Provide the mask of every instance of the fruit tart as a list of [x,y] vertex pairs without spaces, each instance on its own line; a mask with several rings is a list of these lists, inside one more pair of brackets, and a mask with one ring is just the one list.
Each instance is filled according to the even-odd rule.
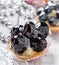
[[16,58],[22,61],[28,61],[36,58],[43,54],[45,52],[46,52],[48,45],[46,39],[47,35],[48,37],[49,32],[49,28],[47,24],[43,22],[39,25],[36,24],[36,26],[33,22],[29,22],[27,23],[23,26],[21,25],[13,27],[11,31],[11,37],[8,42],[8,47],[11,52],[16,56]]
[[52,32],[58,32],[59,30],[59,4],[53,3],[54,2],[51,2],[47,3],[47,5],[43,7],[38,9],[37,12],[37,14],[35,16],[36,21],[38,22],[41,21],[39,22],[43,22],[47,23]]

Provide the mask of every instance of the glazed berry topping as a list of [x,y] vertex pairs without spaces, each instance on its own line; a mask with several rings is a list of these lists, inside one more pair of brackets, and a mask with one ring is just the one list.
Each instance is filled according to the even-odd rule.
[[17,35],[19,32],[19,28],[17,27],[13,27],[11,31],[11,37],[13,35]]
[[30,45],[33,50],[37,52],[43,51],[46,47],[47,45],[47,43],[45,39],[41,39],[40,41],[38,38],[37,42],[33,42],[32,40]]
[[44,10],[46,14],[48,14],[53,11],[49,8],[48,8]]
[[14,46],[13,47],[15,54],[17,52],[18,53],[22,53],[27,49],[24,44],[13,44]]
[[45,39],[47,36],[49,32],[49,28],[46,23],[43,22],[42,21],[40,26],[36,28],[37,27],[33,24],[35,23],[29,22],[30,23],[26,23],[23,30],[23,26],[21,25],[18,27],[13,27],[11,31],[11,46],[13,49],[15,53],[21,53],[19,54],[24,53],[28,46],[28,43],[30,43],[30,46],[33,50],[38,52],[44,50],[46,48],[47,44],[46,40]]
[[34,23],[30,22],[27,24],[25,24],[24,29],[24,30],[23,34],[28,37],[29,37],[34,33],[35,27]]
[[39,15],[39,19],[42,23],[42,21],[47,21],[48,17],[45,13],[44,15],[40,16]]
[[56,17],[50,17],[48,20],[49,24],[53,26],[57,26],[55,25],[57,24]]
[[49,32],[49,28],[47,24],[43,22],[42,21],[41,26],[38,27],[38,32],[39,30],[38,36],[44,39],[45,38],[48,36]]
[[59,10],[59,4],[56,5],[56,10]]
[[14,39],[14,37],[11,37],[11,39],[12,45],[13,43],[18,44],[18,40],[16,35]]
[[19,34],[18,36],[13,36],[15,37],[11,38],[11,42],[12,44],[11,45],[14,50],[15,54],[16,52],[19,53],[23,53],[26,49],[25,43],[25,39],[24,38],[26,37],[24,37]]
[[52,10],[56,10],[57,8],[56,4],[55,6],[50,6],[51,11]]

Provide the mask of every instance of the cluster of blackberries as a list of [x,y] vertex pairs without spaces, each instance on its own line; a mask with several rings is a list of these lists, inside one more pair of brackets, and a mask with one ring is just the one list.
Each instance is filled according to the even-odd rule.
[[[57,4],[49,6],[48,5],[44,7],[43,6],[43,11],[39,10],[37,12],[38,17],[39,15],[39,19],[42,23],[43,22],[49,21],[47,22],[52,26],[59,26],[58,24],[59,22],[59,5]],[[56,14],[55,16],[52,15]],[[50,17],[49,15],[50,13]],[[54,11],[54,12],[53,13],[53,11]],[[42,12],[43,12],[43,13],[42,14]],[[52,14],[51,13],[52,11]]]
[[[21,53],[22,53],[27,49],[26,44],[28,43],[27,41],[29,38],[30,42],[30,46],[34,51],[39,52],[45,49],[47,45],[47,43],[45,39],[49,33],[49,28],[46,23],[42,22],[41,25],[36,28],[35,24],[32,22],[28,22],[30,23],[26,23],[25,26],[19,25],[21,26],[15,27],[13,27],[11,31],[11,45],[14,50],[14,52]],[[25,41],[25,39],[26,39],[26,40]]]

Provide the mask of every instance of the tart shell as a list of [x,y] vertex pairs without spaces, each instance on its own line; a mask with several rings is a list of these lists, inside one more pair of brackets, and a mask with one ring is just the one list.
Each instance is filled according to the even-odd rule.
[[48,24],[50,23],[46,22],[48,25],[52,33],[53,32],[59,32],[59,26],[52,26]]
[[8,40],[8,46],[9,52],[10,50],[17,60],[18,59],[20,61],[28,61],[38,58],[46,52],[47,52],[47,50],[50,45],[49,43],[46,48],[42,51],[40,52],[35,52],[34,50],[35,53],[31,55],[22,55],[15,53],[14,52],[14,51],[11,47],[11,42],[12,41]]

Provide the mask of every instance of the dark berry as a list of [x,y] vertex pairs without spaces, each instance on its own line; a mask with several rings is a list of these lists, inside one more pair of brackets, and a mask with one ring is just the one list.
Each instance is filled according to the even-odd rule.
[[34,23],[30,22],[27,24],[25,24],[23,34],[28,37],[31,37],[31,34],[32,36],[35,30],[35,26]]
[[59,19],[57,18],[55,22],[56,22],[56,26],[59,26]]
[[11,37],[11,43],[14,44],[18,44],[18,40],[17,37]]
[[43,39],[47,37],[49,33],[49,28],[47,24],[42,22],[41,24],[42,25],[38,27],[38,32],[39,30],[38,35],[39,37],[43,38]]
[[15,36],[11,38],[11,45],[14,50],[15,53],[22,53],[26,50],[26,46],[25,43],[26,45],[25,41],[26,43],[25,38],[24,36],[20,37],[22,36]]
[[53,26],[56,26],[57,22],[55,17],[50,17],[48,20],[49,24]]
[[49,8],[48,8],[44,10],[46,14],[48,14],[53,11]]
[[39,39],[37,38],[32,38],[34,37],[30,38],[30,39],[33,43],[37,43]]
[[24,28],[23,25],[20,25],[19,27],[19,31],[23,33]]
[[31,28],[29,24],[26,24],[24,28],[24,33],[23,31],[24,36],[27,32],[30,33],[31,33]]
[[52,10],[59,10],[59,5],[58,4],[56,5],[48,7]]
[[37,42],[35,42],[31,41],[30,45],[33,50],[37,52],[43,51],[47,46],[47,43],[45,39],[41,39],[40,41],[38,38]]
[[42,23],[42,21],[47,21],[48,17],[45,13],[44,15],[40,16],[39,15],[39,19]]
[[51,11],[52,10],[56,10],[56,5],[54,6],[50,6]]
[[56,10],[59,10],[59,4],[56,5]]
[[19,32],[19,27],[13,27],[11,31],[11,37],[13,35],[17,35]]
[[25,42],[25,37],[24,36],[20,36],[19,38],[18,36],[18,41],[20,44],[24,44]]
[[15,44],[13,48],[15,53],[17,52],[18,53],[23,53],[26,49],[27,48],[23,45],[25,44]]

